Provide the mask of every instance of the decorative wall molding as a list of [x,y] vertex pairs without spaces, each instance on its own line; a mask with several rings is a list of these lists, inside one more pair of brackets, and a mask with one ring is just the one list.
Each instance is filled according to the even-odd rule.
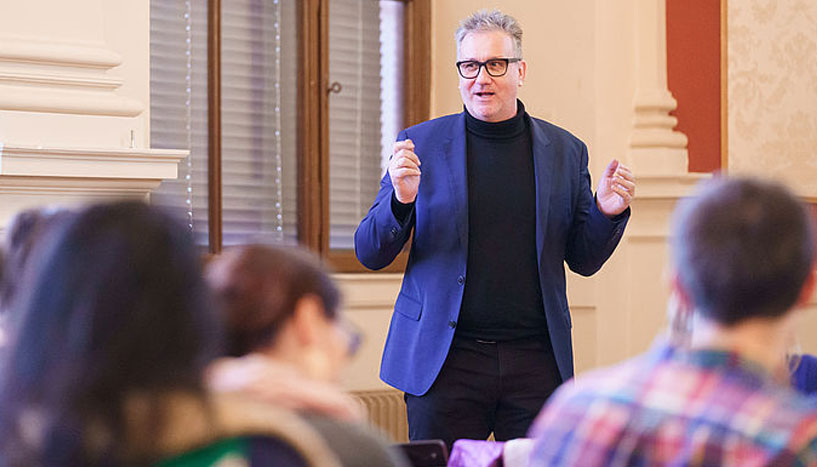
[[630,138],[630,148],[665,148],[686,149],[688,140],[685,134],[673,130],[678,122],[677,118],[668,113],[677,108],[677,102],[669,91],[646,93],[642,91],[634,100],[634,107],[635,113],[632,132]]
[[666,33],[666,0],[638,0],[635,13],[637,87],[633,98],[634,118],[629,140],[629,159],[636,174],[641,175],[687,174],[687,137],[682,133],[674,130],[678,120],[669,113],[677,107],[677,103],[668,89],[667,78]]
[[177,178],[177,164],[189,153],[185,150],[145,149],[138,148],[130,149],[114,148],[110,149],[60,148],[50,148],[16,145],[0,146],[0,175],[9,176],[56,177],[65,178],[111,178],[159,180]]
[[0,227],[0,237],[8,221],[16,212],[26,208],[48,205],[66,206],[125,199],[147,201],[151,191],[158,187],[163,179],[176,178],[178,164],[189,152],[178,150],[122,149],[42,148],[38,147],[0,144]]
[[633,215],[627,228],[626,240],[630,247],[637,249],[644,246],[666,243],[669,236],[672,215],[677,203],[683,198],[689,196],[700,181],[709,178],[710,174],[688,174],[671,176],[639,176],[637,180],[637,194],[632,206]]
[[52,42],[35,38],[13,37],[0,37],[0,110],[10,110],[49,113],[135,117],[145,111],[145,105],[137,100],[117,95],[116,91],[122,86],[124,80],[111,74],[112,69],[122,64],[122,57],[102,44],[76,44]]
[[711,174],[697,173],[662,176],[638,176],[637,181],[637,194],[632,207],[634,214],[628,226],[626,240],[634,246],[666,242],[669,237],[671,218],[678,201],[690,195],[700,181],[710,178]]
[[[669,263],[668,240],[670,236],[672,216],[677,202],[692,191],[696,183],[707,175],[688,174],[687,136],[674,129],[678,119],[669,113],[677,107],[677,103],[668,89],[666,39],[666,0],[637,0],[634,5],[636,22],[635,37],[637,84],[633,99],[634,117],[628,144],[628,155],[637,179],[637,193],[632,205],[633,214],[618,254],[623,254],[623,264],[619,265],[620,277],[608,276],[607,293],[612,293],[618,286],[628,292],[619,296],[618,320],[607,319],[599,312],[600,328],[606,332],[597,331],[599,346],[598,362],[610,361],[607,354],[616,349],[608,339],[609,327],[613,327],[618,336],[624,336],[623,350],[616,350],[616,360],[645,351],[666,325],[664,312],[669,294],[666,278]],[[624,322],[623,327],[614,321]]]
[[56,42],[33,37],[6,35],[0,35],[0,62],[19,62],[33,64],[45,64],[66,67],[74,67],[94,69],[109,69],[122,64],[122,57],[101,43],[76,43]]
[[51,158],[58,159],[87,160],[101,162],[113,159],[118,161],[142,163],[147,162],[170,162],[177,163],[189,153],[185,150],[165,149],[154,149],[134,148],[130,149],[114,148],[107,149],[101,148],[51,148],[15,145],[0,146],[0,168],[5,157],[24,159],[28,158],[47,159]]
[[8,176],[0,176],[0,195],[15,195],[37,197],[55,197],[86,198],[90,200],[109,198],[123,198],[144,199],[147,192],[157,187],[161,181],[157,179],[120,179],[86,178],[36,177]]
[[5,85],[21,85],[52,86],[57,87],[59,86],[111,90],[118,88],[123,84],[123,80],[119,78],[105,76],[89,73],[60,73],[50,70],[39,72],[33,72],[29,70],[25,70],[19,71],[11,69],[4,69],[0,66],[0,84]]
[[161,183],[161,179],[115,179],[93,178],[31,177],[6,176],[0,175],[0,233],[0,238],[4,237],[9,220],[19,211],[29,208],[47,206],[73,206],[96,202],[123,200],[148,201],[150,192]]
[[0,239],[4,236],[8,221],[19,211],[28,208],[46,206],[68,206],[115,200],[129,200],[148,201],[150,192],[161,183],[161,179],[127,179],[81,178],[11,176],[0,175],[0,197],[3,201],[0,205]]
[[700,181],[710,178],[712,174],[698,173],[687,173],[689,174],[671,175],[651,175],[637,176],[637,199],[642,200],[676,200],[689,195],[689,194]]
[[120,117],[135,117],[142,113],[145,109],[142,103],[133,99],[121,97],[111,92],[91,92],[84,90],[72,90],[63,88],[63,83],[55,83],[50,84],[63,89],[48,88],[40,85],[36,91],[24,86],[12,86],[0,84],[0,110],[11,110],[32,112],[55,113]]

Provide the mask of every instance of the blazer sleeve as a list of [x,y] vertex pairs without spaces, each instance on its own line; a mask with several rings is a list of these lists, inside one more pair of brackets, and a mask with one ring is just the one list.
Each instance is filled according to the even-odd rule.
[[569,267],[573,272],[585,276],[591,275],[598,271],[604,263],[612,254],[619,242],[623,234],[631,212],[629,207],[624,212],[612,219],[608,218],[599,210],[594,196],[591,189],[591,181],[588,169],[588,155],[586,146],[582,142],[581,146],[579,178],[577,186],[578,195],[567,245],[565,259]]
[[[381,180],[380,187],[372,206],[358,227],[355,233],[355,252],[358,259],[365,267],[375,270],[384,268],[390,264],[400,252],[408,239],[415,222],[415,210],[413,206],[402,224],[393,212],[391,203],[394,191],[388,172]],[[402,141],[408,137],[404,129],[397,137],[397,141]]]

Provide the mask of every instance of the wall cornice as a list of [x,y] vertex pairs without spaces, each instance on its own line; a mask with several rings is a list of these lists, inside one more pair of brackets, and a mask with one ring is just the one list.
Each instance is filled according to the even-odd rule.
[[[21,75],[15,76],[0,72],[0,110],[9,110],[33,112],[122,117],[134,117],[139,115],[146,109],[141,102],[114,94],[116,80],[106,80],[99,78],[64,76],[29,75],[27,83],[20,82],[25,77]],[[80,83],[87,88],[96,89],[72,89],[65,86],[67,82]],[[6,82],[16,80],[16,84],[3,84],[4,78]],[[39,88],[34,91],[32,87]]]
[[0,176],[0,195],[47,196],[45,197],[64,196],[86,198],[93,200],[104,198],[144,198],[149,191],[157,187],[162,180],[156,179],[115,179],[93,178],[31,177],[7,176]]
[[123,85],[124,80],[112,74],[112,70],[123,63],[122,57],[102,44],[92,43],[66,43],[6,34],[0,37],[0,110],[124,117],[136,117],[145,110],[145,105],[138,100],[118,95],[116,91]]
[[0,36],[0,61],[55,65],[65,67],[75,67],[97,69],[109,69],[122,64],[122,57],[101,43],[89,42],[70,43],[62,41],[56,42],[40,38],[5,34]]
[[40,147],[17,145],[0,146],[0,175],[69,178],[79,177],[83,178],[166,179],[176,178],[178,162],[189,154],[186,150],[149,149],[137,148],[130,149],[116,148],[70,148]]
[[686,173],[688,174],[668,175],[637,175],[637,200],[676,200],[689,195],[695,186],[701,181],[710,178],[712,174],[702,173]]

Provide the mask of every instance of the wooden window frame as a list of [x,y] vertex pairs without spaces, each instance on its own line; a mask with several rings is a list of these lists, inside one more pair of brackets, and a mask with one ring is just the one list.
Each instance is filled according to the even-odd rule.
[[[329,109],[328,22],[329,0],[305,0],[300,3],[299,72],[299,154],[298,229],[300,242],[322,255],[337,272],[368,272],[358,261],[353,250],[332,250],[329,246]],[[430,30],[431,0],[403,0],[405,4],[405,32],[404,47],[407,63],[411,63],[413,72],[405,75],[404,102],[404,125],[409,126],[428,119],[430,111],[431,41]],[[404,270],[409,252],[405,248],[395,261],[381,272],[400,272]]]
[[208,0],[207,25],[207,31],[208,97],[208,235],[209,253],[218,254],[222,249],[222,234],[223,230],[222,213],[221,145],[222,141],[221,128],[221,0]]
[[[298,158],[297,193],[297,228],[299,243],[321,255],[338,272],[368,272],[357,260],[352,250],[330,250],[329,245],[329,102],[328,96],[329,80],[328,40],[329,0],[299,0],[297,8],[298,28],[297,143]],[[208,0],[208,55],[209,229],[210,253],[217,254],[222,250],[221,165],[221,112],[220,83],[221,71],[220,46],[221,0]],[[412,73],[404,75],[404,120],[407,127],[428,119],[430,111],[431,41],[431,0],[402,0],[405,4],[405,29],[404,49],[407,63],[412,63]],[[406,248],[391,265],[381,272],[400,272],[404,270],[408,254]]]

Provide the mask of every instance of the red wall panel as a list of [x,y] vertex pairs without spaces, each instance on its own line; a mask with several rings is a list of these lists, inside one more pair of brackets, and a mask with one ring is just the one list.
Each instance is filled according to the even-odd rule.
[[721,109],[720,76],[721,72],[720,33],[720,2],[712,0],[667,0],[667,42],[668,86],[678,102],[678,108],[672,113],[680,119],[677,129],[688,136],[689,168],[690,172],[710,172],[721,168],[721,140],[720,115]]

